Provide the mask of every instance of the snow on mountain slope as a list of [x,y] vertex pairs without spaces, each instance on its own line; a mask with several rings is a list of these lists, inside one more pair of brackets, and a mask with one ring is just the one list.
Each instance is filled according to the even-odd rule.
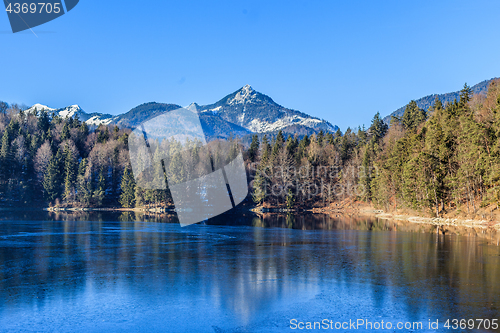
[[316,132],[323,131],[333,132],[337,130],[337,126],[335,126],[326,121],[308,115],[299,111],[286,108],[276,103],[269,97],[256,91],[249,84],[245,86],[215,103],[210,105],[200,106],[200,113],[206,112],[219,115],[225,120],[238,125],[252,132],[260,133],[284,130],[289,127],[298,125],[306,127]]
[[50,114],[55,114],[63,118],[69,118],[78,115],[79,119],[86,122],[88,125],[97,126],[101,124],[106,125],[111,123],[115,117],[111,115],[107,114],[94,113],[90,114],[86,113],[79,105],[73,105],[63,108],[57,109],[51,108],[45,105],[40,104],[36,103],[26,111],[28,112],[32,112],[36,110],[38,112],[44,110]]
[[29,107],[28,111],[33,111],[35,110],[39,112],[44,109],[48,112],[54,111],[56,110],[48,107],[48,106],[37,103],[38,104],[34,104],[30,109]]
[[[212,137],[228,137],[232,135],[246,135],[250,133],[256,133],[275,132],[281,130],[288,133],[312,133],[321,131],[334,132],[339,128],[328,122],[296,110],[286,108],[276,103],[268,96],[256,91],[248,84],[213,104],[201,106],[194,104],[199,112],[201,121],[206,124],[208,135]],[[78,115],[79,119],[93,126],[113,124],[122,127],[133,128],[145,121],[166,112],[179,108],[180,105],[152,102],[142,104],[123,114],[113,116],[108,114],[90,113],[84,112],[78,104],[59,109],[53,109],[41,104],[35,104],[29,110],[35,110],[40,111],[45,108],[50,114],[54,113],[64,118]]]
[[321,130],[325,131],[332,132],[336,131],[336,128],[329,124],[321,120],[312,118],[305,118],[295,115],[288,115],[278,119],[274,122],[270,122],[262,121],[258,119],[254,119],[250,122],[249,129],[253,132],[257,132],[257,133],[277,131],[293,125],[302,125],[318,131]]
[[228,101],[228,104],[232,105],[245,103],[249,101],[251,101],[256,98],[256,94],[255,92],[251,86],[247,84],[248,85],[246,85],[236,92],[236,94],[232,99]]
[[91,125],[98,126],[102,124],[103,125],[108,125],[117,117],[102,118],[101,119],[102,115],[95,115],[85,121],[87,125]]
[[72,105],[63,109],[57,110],[59,116],[63,118],[68,118],[72,117],[76,114],[79,114],[83,112],[79,105]]

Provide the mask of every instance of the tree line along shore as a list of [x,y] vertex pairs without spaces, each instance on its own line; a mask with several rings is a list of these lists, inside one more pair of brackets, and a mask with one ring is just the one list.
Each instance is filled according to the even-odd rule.
[[[396,212],[427,216],[497,220],[500,197],[500,81],[495,79],[490,85],[487,93],[474,95],[467,85],[461,90],[459,99],[443,105],[438,98],[428,110],[420,109],[414,100],[410,102],[401,118],[393,117],[388,125],[377,112],[369,127],[348,128],[345,132],[325,133],[301,136],[279,133],[261,136],[253,135],[250,146],[244,146],[238,138],[229,139],[231,149],[243,151],[249,182],[249,193],[244,205],[268,209],[293,210],[319,208],[338,209],[339,203],[356,202],[389,212]],[[131,168],[128,151],[129,129],[102,125],[91,129],[76,117],[62,118],[42,110],[29,112],[17,105],[4,105],[0,105],[0,199],[3,207],[118,208],[170,209],[174,206],[168,190],[149,190],[136,185]],[[194,158],[199,151],[194,148],[185,152],[172,151],[170,155],[182,154],[181,158],[172,158],[166,168],[173,171],[178,182],[190,177],[188,169],[183,166],[182,153]]]

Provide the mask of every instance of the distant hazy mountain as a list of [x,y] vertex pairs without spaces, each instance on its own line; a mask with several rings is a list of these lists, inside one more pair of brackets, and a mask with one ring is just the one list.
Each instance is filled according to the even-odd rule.
[[[459,91],[449,93],[441,94],[434,94],[426,96],[416,100],[418,106],[422,109],[427,110],[429,106],[433,105],[436,97],[436,95],[443,104],[454,102],[455,99],[459,100]],[[471,87],[474,93],[474,94],[485,93],[487,92],[489,84],[494,78],[487,80],[483,81]],[[400,117],[404,114],[405,106],[403,106],[384,118],[384,121],[390,122],[391,116],[395,116]]]
[[[126,113],[118,116],[113,119],[112,123],[122,127],[126,127],[133,128],[146,121],[166,112],[182,108],[179,105],[151,102],[137,106]],[[251,133],[250,131],[237,125],[222,119],[220,116],[211,114],[200,113],[200,122],[208,139],[219,138],[227,138],[232,135],[235,136],[243,136]]]
[[[247,85],[213,104],[200,106],[194,103],[200,115],[200,121],[208,138],[226,138],[232,136],[247,136],[253,133],[275,133],[280,130],[292,134],[296,133],[300,135],[316,133],[322,130],[326,132],[335,132],[338,127],[318,118],[310,116],[302,112],[286,108],[276,103],[269,97],[254,90]],[[55,109],[39,104],[33,105],[29,110],[37,109],[38,110],[45,109],[51,113],[55,113],[62,117],[71,117],[77,114],[79,118],[90,125],[113,124],[123,127],[134,128],[143,122],[161,114],[180,108],[181,106],[173,104],[150,102],[138,106],[123,114],[115,116],[96,113],[89,114],[83,111],[77,104],[61,109]]]
[[143,122],[169,111],[181,108],[181,106],[173,104],[160,103],[152,102],[147,103],[135,107],[126,113],[117,116],[113,119],[112,123],[122,127],[134,128]]

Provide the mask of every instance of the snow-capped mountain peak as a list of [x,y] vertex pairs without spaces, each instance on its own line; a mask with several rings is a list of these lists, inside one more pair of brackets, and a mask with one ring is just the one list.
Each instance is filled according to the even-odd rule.
[[246,102],[254,98],[255,98],[256,94],[257,94],[250,85],[247,84],[238,91],[234,97],[234,98],[228,101],[228,104],[232,105],[237,104],[241,104]]
[[27,110],[31,110],[33,111],[35,110],[39,112],[43,110],[45,110],[49,112],[52,111],[56,110],[54,109],[53,109],[45,105],[44,105],[37,103]]
[[[206,105],[191,104],[186,108],[198,111],[203,126],[208,129],[208,135],[212,137],[228,137],[232,135],[245,135],[251,133],[258,133],[275,132],[280,130],[292,134],[307,134],[316,133],[320,131],[333,132],[339,128],[326,121],[299,111],[284,107],[274,102],[272,98],[255,90],[250,85],[246,85],[236,91],[226,96],[214,104]],[[79,119],[92,126],[115,124],[121,126],[134,128],[144,121],[160,114],[180,108],[180,105],[151,102],[142,104],[121,115],[115,116],[97,113],[87,113],[77,104],[58,109],[53,109],[41,104],[35,104],[28,110],[37,110],[46,109],[51,114],[55,114],[63,118],[75,117],[77,115]]]
[[84,111],[79,105],[75,104],[64,108],[56,109],[38,103],[35,104],[26,111],[31,112],[39,112],[42,110],[57,115],[62,118],[68,118],[75,117],[77,114],[79,119],[85,122],[89,125],[97,126],[102,124],[107,126],[115,118],[108,114],[103,114],[95,113],[89,114]]
[[252,132],[257,133],[271,132],[282,130],[293,132],[297,130],[301,132],[318,132],[321,130],[329,132],[337,131],[337,127],[326,121],[317,118],[296,110],[286,108],[273,101],[270,97],[256,91],[250,85],[246,85],[215,103],[210,105],[199,106],[200,113],[204,112],[219,116],[227,121],[242,127]]

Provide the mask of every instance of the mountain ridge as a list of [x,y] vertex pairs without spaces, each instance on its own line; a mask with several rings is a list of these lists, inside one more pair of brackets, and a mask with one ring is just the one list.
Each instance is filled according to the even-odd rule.
[[[339,128],[326,121],[299,111],[284,107],[274,102],[271,97],[256,91],[250,85],[246,85],[212,104],[204,105],[193,104],[199,113],[201,123],[209,138],[226,138],[230,136],[243,136],[255,133],[261,134],[266,133],[274,133],[280,130],[286,133],[293,134],[298,132],[304,134],[317,133],[322,130],[326,132],[334,132]],[[93,126],[106,125],[117,125],[123,127],[133,128],[146,121],[166,112],[181,108],[181,105],[166,103],[148,102],[139,105],[124,113],[114,116],[108,114],[92,113],[87,113],[77,105],[72,105],[65,108],[56,109],[40,104],[35,104],[27,110],[31,111],[45,109],[50,113],[54,113],[64,118],[76,115],[88,124]]]
[[64,108],[55,109],[41,104],[37,103],[32,106],[25,111],[30,112],[39,112],[44,110],[50,114],[54,113],[58,115],[63,118],[78,116],[79,119],[85,122],[89,125],[93,125],[97,126],[101,124],[106,125],[110,124],[115,117],[109,114],[95,113],[87,113],[77,104],[71,105]]
[[[455,99],[459,100],[459,96],[460,90],[441,94],[431,94],[415,100],[419,108],[426,110],[434,104],[436,96],[444,105],[447,103],[451,103]],[[490,82],[496,79],[496,77],[490,79],[482,81],[478,83],[471,87],[474,94],[479,94],[487,92]],[[404,113],[406,105],[394,111],[387,116],[382,119],[387,123],[390,123],[391,116],[401,117]]]
[[281,130],[285,132],[289,132],[288,128],[292,126],[302,126],[310,128],[317,132],[321,130],[328,132],[334,132],[339,128],[326,121],[299,111],[283,107],[275,102],[268,96],[256,91],[249,85],[245,86],[234,92],[224,97],[216,103],[207,105],[199,106],[200,113],[207,112],[220,115],[224,119],[247,129],[254,133],[274,132]]

